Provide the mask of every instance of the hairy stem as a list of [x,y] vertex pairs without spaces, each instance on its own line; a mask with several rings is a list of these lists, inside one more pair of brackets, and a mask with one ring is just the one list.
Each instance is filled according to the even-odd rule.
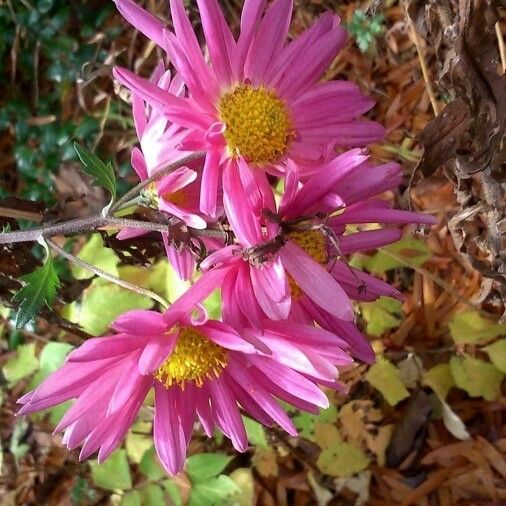
[[169,302],[157,294],[151,291],[121,279],[104,271],[81,259],[72,254],[67,252],[50,239],[46,239],[47,245],[64,258],[81,268],[93,273],[102,278],[124,288],[141,295],[146,296],[156,301],[166,308],[170,305]]

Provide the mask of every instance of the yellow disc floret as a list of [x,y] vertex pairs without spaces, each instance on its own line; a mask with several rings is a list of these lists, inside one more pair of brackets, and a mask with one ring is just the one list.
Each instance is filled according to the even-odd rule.
[[287,152],[289,143],[294,134],[292,123],[287,106],[274,92],[263,87],[254,87],[250,85],[240,85],[222,96],[218,105],[219,119],[227,126],[224,133],[231,156],[241,155],[248,161],[257,165],[262,165],[275,162]]
[[[328,262],[328,255],[326,241],[324,234],[320,230],[310,229],[309,230],[293,231],[287,234],[290,239],[302,249],[317,262],[324,265]],[[297,299],[304,293],[290,274],[288,278],[289,285],[292,298]]]
[[180,330],[176,346],[170,356],[158,369],[154,374],[156,379],[159,380],[167,389],[177,383],[183,389],[186,382],[192,382],[201,387],[206,378],[219,377],[227,363],[227,350],[219,346],[199,332],[193,327],[185,327]]

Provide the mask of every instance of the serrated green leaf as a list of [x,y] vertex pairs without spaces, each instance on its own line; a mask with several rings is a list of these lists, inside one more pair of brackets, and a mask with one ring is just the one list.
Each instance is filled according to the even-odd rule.
[[144,454],[139,464],[140,469],[150,480],[155,481],[160,479],[164,477],[166,473],[160,464],[156,455],[154,447],[152,445]]
[[[77,257],[97,267],[114,276],[118,276],[118,270],[117,266],[120,261],[119,257],[115,254],[113,250],[105,247],[102,237],[98,234],[93,234],[77,255]],[[93,278],[94,274],[87,270],[83,269],[73,263],[71,266],[71,271],[74,278],[80,280]]]
[[450,389],[455,386],[455,382],[453,378],[452,372],[449,364],[438,364],[430,369],[423,375],[422,384],[431,388],[438,396],[441,400],[445,399]]
[[490,359],[496,368],[501,372],[506,373],[506,339],[502,339],[482,349],[488,354]]
[[361,303],[360,306],[364,318],[366,322],[366,331],[368,335],[377,337],[382,336],[386,330],[398,327],[402,320],[402,303],[395,299],[383,296],[373,302]]
[[269,446],[265,435],[265,431],[262,425],[258,422],[248,417],[242,416],[248,440],[252,445],[263,448],[267,448]]
[[191,490],[188,506],[231,506],[239,492],[237,485],[227,476],[221,475],[208,481],[196,483]]
[[199,453],[201,454],[196,454],[189,457],[186,462],[186,470],[193,484],[196,483],[204,482],[220,474],[234,457],[218,453]]
[[450,360],[450,366],[456,386],[466,391],[472,397],[482,397],[488,401],[492,401],[498,398],[501,394],[501,384],[504,374],[491,364],[467,355],[460,357],[452,357]]
[[406,236],[399,241],[390,245],[381,248],[378,252],[371,256],[360,256],[359,264],[374,274],[381,274],[392,269],[402,267],[419,267],[429,259],[431,255],[430,250],[425,242],[409,236]]
[[400,377],[399,370],[390,362],[381,356],[370,368],[365,377],[368,382],[382,394],[390,405],[394,406],[402,400],[409,397],[409,393],[402,382]]
[[39,363],[35,354],[35,343],[30,343],[25,345],[21,345],[16,348],[16,354],[6,362],[2,369],[2,371],[6,379],[10,383],[15,383],[21,379],[35,372],[39,368]]
[[109,490],[124,490],[132,488],[132,481],[129,464],[125,450],[119,449],[114,452],[106,461],[100,464],[95,462],[91,464],[91,473],[94,484],[99,487]]
[[81,303],[75,302],[67,306],[65,316],[72,322],[80,324],[86,332],[96,336],[103,334],[108,328],[114,319],[121,314],[129,310],[136,309],[150,309],[153,305],[153,300],[98,278],[93,281],[89,287],[84,290]]
[[473,344],[484,343],[502,335],[506,335],[506,324],[500,324],[484,318],[477,311],[465,311],[455,315],[449,323],[449,327],[452,338],[456,344]]
[[108,190],[111,195],[111,203],[116,197],[117,187],[115,174],[111,163],[110,162],[106,164],[95,155],[75,141],[74,147],[80,159],[84,166],[84,171],[94,178],[93,185],[102,187]]
[[53,265],[52,257],[48,253],[45,263],[34,271],[19,278],[26,284],[13,296],[13,300],[20,303],[16,317],[15,324],[16,328],[22,328],[33,318],[37,315],[44,302],[49,307],[51,307],[55,299],[57,287],[59,286],[59,280]]

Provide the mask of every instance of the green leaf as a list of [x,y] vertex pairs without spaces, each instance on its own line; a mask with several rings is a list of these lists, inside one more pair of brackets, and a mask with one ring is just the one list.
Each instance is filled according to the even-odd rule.
[[94,484],[99,487],[109,490],[123,490],[132,488],[132,480],[127,456],[125,450],[119,449],[114,452],[106,461],[100,464],[95,462],[91,464],[91,473]]
[[362,256],[358,257],[358,267],[362,266],[372,273],[381,274],[392,269],[402,267],[419,267],[429,259],[431,255],[430,249],[425,242],[409,236],[406,236],[397,242],[381,248],[378,252],[371,256]]
[[199,453],[201,454],[196,454],[189,457],[186,462],[186,470],[192,482],[197,483],[204,482],[220,474],[233,458],[230,456],[218,453]]
[[176,483],[170,480],[163,480],[162,484],[165,490],[175,505],[176,506],[182,506],[182,499],[180,491]]
[[40,354],[39,359],[40,366],[39,369],[32,379],[29,386],[29,390],[36,388],[39,384],[53,372],[57,370],[63,363],[65,358],[74,347],[68,343],[50,342],[45,345]]
[[97,278],[91,284],[84,292],[81,303],[74,302],[69,306],[67,306],[65,315],[70,321],[80,324],[86,332],[96,336],[103,334],[108,328],[113,320],[121,314],[129,310],[136,309],[150,309],[153,305],[153,301],[149,298],[130,291],[119,286]]
[[142,506],[159,506],[165,504],[165,498],[163,490],[159,485],[155,484],[150,484],[145,487],[141,489]]
[[139,464],[140,469],[151,481],[156,481],[164,477],[166,473],[160,464],[156,455],[154,447],[153,446],[145,452]]
[[456,344],[471,344],[484,343],[502,335],[506,335],[506,324],[500,324],[484,318],[477,311],[467,311],[456,314],[449,323],[450,332],[453,339]]
[[236,496],[240,492],[236,484],[227,476],[221,475],[207,481],[197,483],[192,487],[188,506],[225,506],[232,505]]
[[394,406],[402,400],[409,397],[409,393],[402,382],[400,377],[399,370],[390,362],[381,356],[374,365],[371,366],[365,377],[368,382],[375,388],[380,391],[390,405]]
[[431,388],[438,396],[442,400],[444,400],[451,388],[455,386],[455,383],[450,366],[449,364],[438,364],[430,369],[423,375],[422,384]]
[[114,170],[110,162],[106,164],[100,160],[97,156],[76,142],[75,141],[74,147],[80,159],[84,166],[83,170],[94,178],[93,184],[96,186],[100,186],[108,190],[111,195],[111,203],[116,197],[117,188]]
[[[120,506],[142,506],[141,497],[141,495],[139,491],[135,490],[130,492],[129,492],[123,496],[119,505]],[[162,504],[164,503],[159,503]]]
[[488,354],[490,359],[496,368],[501,372],[506,373],[506,339],[502,339],[482,349]]
[[130,461],[139,464],[142,460],[146,452],[152,448],[153,439],[151,435],[149,436],[145,434],[140,434],[134,431],[151,432],[151,423],[139,421],[133,425],[126,438],[125,443],[125,448]]
[[[105,247],[102,238],[99,234],[93,234],[80,251],[77,257],[97,267],[114,276],[118,276],[118,270],[117,266],[120,260],[113,250]],[[74,278],[80,280],[93,278],[94,274],[87,270],[81,268],[74,264],[71,264],[71,271]]]
[[35,343],[30,343],[25,345],[21,345],[16,348],[16,354],[6,362],[2,369],[2,371],[6,379],[10,383],[15,383],[25,377],[30,375],[37,370],[39,363],[35,355]]
[[402,303],[399,301],[390,297],[382,296],[373,302],[363,303],[360,304],[363,316],[366,322],[366,331],[368,335],[379,337],[383,335],[386,330],[398,327],[402,320]]
[[336,405],[332,405],[326,409],[321,409],[318,415],[314,415],[306,412],[300,412],[291,419],[299,432],[299,435],[311,441],[314,441],[314,429],[316,423],[327,423],[332,424],[338,419],[338,411]]
[[369,465],[369,460],[361,449],[344,442],[340,442],[332,447],[323,449],[317,461],[317,466],[322,472],[331,476],[340,477],[348,477],[365,469]]
[[203,302],[204,306],[208,312],[209,318],[218,320],[221,316],[221,309],[222,305],[221,296],[221,289],[217,289],[211,293]]
[[51,307],[55,299],[57,287],[59,286],[59,280],[53,265],[52,257],[48,253],[45,263],[34,271],[19,278],[26,283],[13,297],[13,301],[20,302],[16,317],[15,324],[16,328],[22,328],[33,318],[37,315],[44,302],[49,307]]
[[263,426],[258,422],[248,417],[242,416],[248,440],[252,445],[263,448],[268,448],[268,444]]
[[255,489],[253,475],[250,468],[239,468],[230,473],[230,478],[236,485],[240,491],[240,495],[235,498],[235,501],[238,506],[253,506],[255,503]]
[[456,386],[466,391],[472,397],[482,397],[488,401],[492,401],[498,398],[501,394],[501,384],[504,374],[491,364],[467,355],[462,357],[452,357],[450,360],[450,366]]

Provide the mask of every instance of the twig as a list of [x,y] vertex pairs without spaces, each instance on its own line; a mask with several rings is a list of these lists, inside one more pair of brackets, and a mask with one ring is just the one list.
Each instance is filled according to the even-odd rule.
[[420,40],[417,33],[413,22],[407,14],[408,21],[410,28],[412,36],[417,52],[419,61],[422,71],[423,77],[428,95],[433,109],[434,115],[438,116],[439,112],[439,108],[432,85],[422,49],[420,44]]
[[500,22],[498,20],[495,25],[495,30],[498,42],[499,50],[500,54],[503,73],[506,73],[506,49],[501,30]]
[[175,170],[206,155],[205,151],[198,151],[179,160],[158,171],[150,177],[138,184],[119,199],[111,206],[110,213],[119,210],[126,203],[139,194],[142,190],[153,182]]
[[[75,219],[36,229],[8,232],[0,234],[0,244],[8,244],[26,242],[35,242],[42,238],[49,238],[59,235],[66,235],[74,233],[98,230],[133,228],[144,230],[150,232],[156,232],[167,233],[169,230],[169,226],[176,223],[160,223],[108,216],[94,215],[88,217]],[[223,238],[224,232],[218,229],[195,229],[187,227],[188,233],[193,236],[216,237]]]
[[3,217],[18,219],[23,219],[35,222],[41,222],[43,218],[41,213],[34,212],[30,211],[26,211],[10,208],[0,207],[0,216]]
[[104,271],[81,259],[72,254],[67,252],[51,240],[50,239],[46,239],[47,244],[60,255],[69,261],[75,264],[81,268],[93,273],[102,278],[124,288],[141,295],[146,296],[158,302],[166,309],[169,305],[169,304],[164,298],[153,292],[121,279]]

